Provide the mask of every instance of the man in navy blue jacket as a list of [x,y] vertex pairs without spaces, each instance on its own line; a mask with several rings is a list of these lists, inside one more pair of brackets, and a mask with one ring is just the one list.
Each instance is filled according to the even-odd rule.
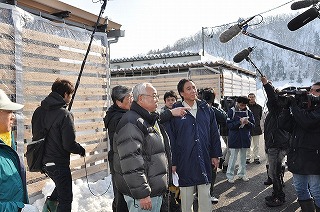
[[174,117],[171,121],[168,131],[170,139],[172,151],[172,171],[178,173],[179,177],[179,184],[181,192],[181,203],[182,211],[191,211],[193,200],[194,186],[197,186],[199,211],[211,211],[212,207],[210,197],[210,188],[212,177],[212,165],[218,168],[219,161],[218,157],[222,156],[220,137],[216,121],[214,112],[205,101],[201,101],[197,99],[197,90],[193,81],[188,79],[181,79],[178,84],[177,89],[183,101],[182,102],[178,102],[172,107],[190,107],[190,109],[184,117]]

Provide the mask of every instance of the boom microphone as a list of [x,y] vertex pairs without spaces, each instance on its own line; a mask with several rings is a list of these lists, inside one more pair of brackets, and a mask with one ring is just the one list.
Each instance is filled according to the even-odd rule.
[[243,50],[234,56],[233,60],[235,63],[239,63],[248,57],[251,52],[252,52],[253,48],[254,47],[250,47],[248,48]]
[[313,7],[312,7],[299,15],[290,21],[287,26],[290,31],[294,31],[300,28],[305,25],[319,16],[319,13],[317,9]]
[[306,0],[302,1],[299,1],[292,3],[291,8],[292,10],[296,10],[308,7],[315,4],[319,2],[319,0]]
[[221,34],[219,37],[220,42],[225,43],[232,39],[233,37],[237,36],[245,25],[254,18],[257,16],[254,16],[242,22],[232,26]]

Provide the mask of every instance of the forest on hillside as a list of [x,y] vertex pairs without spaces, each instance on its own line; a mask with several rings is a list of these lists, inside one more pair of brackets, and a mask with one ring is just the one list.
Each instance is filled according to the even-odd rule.
[[[254,49],[249,56],[259,70],[270,79],[274,81],[290,80],[300,83],[303,78],[310,78],[312,82],[320,81],[320,61],[295,52],[280,48],[267,42],[245,35],[241,33],[226,43],[220,43],[219,38],[220,34],[226,30],[229,26],[214,28],[205,28],[194,35],[189,37],[182,38],[177,41],[171,46],[167,45],[164,49],[150,50],[147,54],[155,54],[166,53],[174,51],[185,51],[198,52],[202,55],[202,46],[204,45],[204,52],[215,57],[219,57],[225,60],[232,61],[234,56],[245,48],[254,47]],[[278,15],[263,18],[260,24],[249,26],[246,31],[258,37],[307,54],[308,53],[319,56],[320,54],[320,20],[316,19],[295,31],[290,31],[287,26],[288,22],[296,16],[290,15]],[[245,60],[238,65],[251,70],[256,70]]]

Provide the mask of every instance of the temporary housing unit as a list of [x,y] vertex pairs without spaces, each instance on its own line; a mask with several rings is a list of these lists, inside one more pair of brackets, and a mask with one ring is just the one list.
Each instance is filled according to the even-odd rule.
[[131,87],[137,83],[146,82],[152,83],[155,87],[160,95],[159,108],[164,105],[163,96],[166,91],[172,90],[177,92],[177,85],[180,79],[187,78],[192,79],[195,83],[198,89],[208,87],[215,89],[217,102],[223,97],[236,96],[246,96],[251,92],[256,93],[256,74],[253,72],[234,65],[230,62],[219,59],[205,60],[197,53],[183,52],[173,52],[173,53],[153,55],[141,56],[129,58],[113,59],[110,61],[111,71],[111,88],[117,85],[126,85]]
[[[31,119],[33,113],[40,103],[51,91],[51,85],[58,78],[67,79],[76,84],[81,65],[91,37],[93,28],[98,17],[92,14],[56,0],[45,1],[41,0],[21,0],[17,1],[6,1],[14,4],[0,3],[0,69],[1,81],[0,86],[14,101],[25,105],[21,113],[17,115],[17,122],[15,128],[19,156],[24,156],[26,144],[32,140]],[[115,30],[120,30],[121,25],[101,17],[98,29],[94,36],[92,44],[83,72],[71,111],[74,115],[77,138],[77,142],[84,146],[87,152],[86,161],[87,170],[84,169],[84,159],[76,155],[72,155],[71,167],[73,179],[77,179],[109,168],[106,163],[108,146],[106,140],[106,132],[104,128],[103,117],[107,106],[108,93],[106,89],[109,78],[108,42],[110,38],[109,33],[113,35]],[[27,172],[28,194],[32,196],[39,194],[47,178],[44,174]]]

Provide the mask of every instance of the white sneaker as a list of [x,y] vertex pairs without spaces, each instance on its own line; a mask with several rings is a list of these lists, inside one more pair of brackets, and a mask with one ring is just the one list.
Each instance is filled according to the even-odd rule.
[[217,199],[216,197],[212,195],[210,199],[211,199],[211,203],[213,204],[217,204],[219,200],[218,201],[218,197]]
[[249,181],[249,178],[245,176],[238,179],[241,179],[246,182]]
[[235,181],[234,179],[228,179],[228,182],[233,184]]

